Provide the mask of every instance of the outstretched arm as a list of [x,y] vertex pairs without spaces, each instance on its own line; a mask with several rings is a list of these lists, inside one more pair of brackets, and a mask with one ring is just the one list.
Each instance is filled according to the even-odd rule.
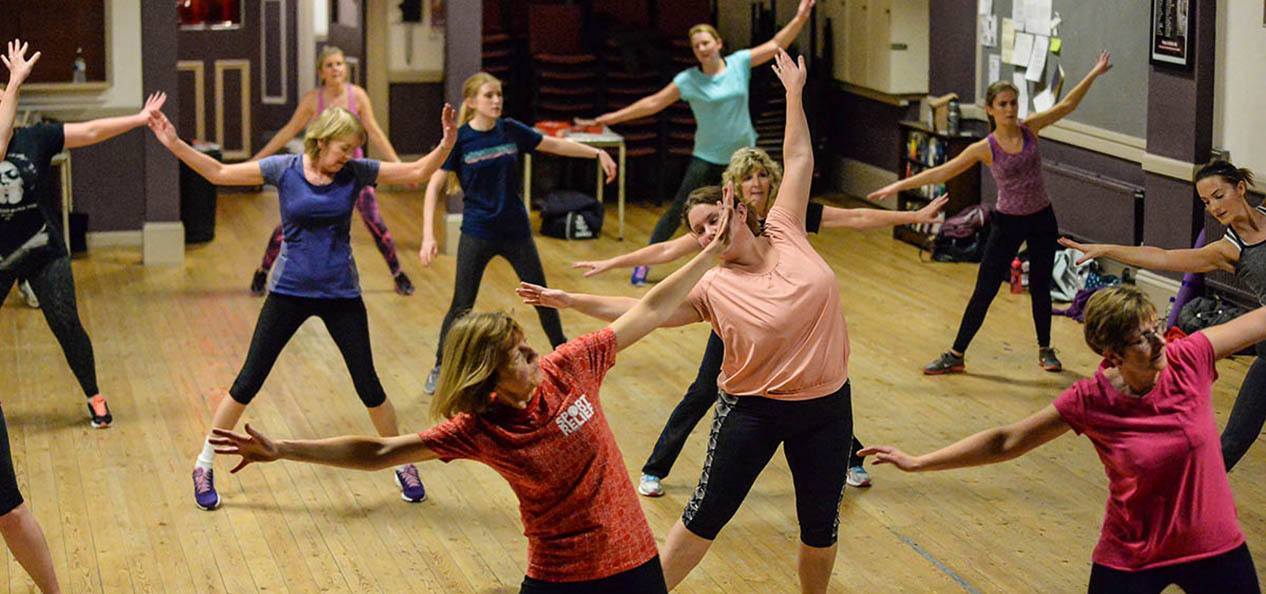
[[606,183],[613,182],[617,172],[617,166],[607,152],[598,148],[585,145],[578,142],[550,136],[543,136],[536,150],[556,155],[590,159],[597,158],[606,176]]
[[1266,307],[1260,307],[1229,322],[1201,330],[1210,342],[1215,354],[1215,358],[1220,359],[1266,339]]
[[1039,446],[1056,438],[1070,429],[1053,405],[1048,405],[1032,415],[1016,423],[983,431],[929,454],[915,457],[890,446],[877,446],[865,448],[857,453],[862,456],[875,455],[875,464],[891,464],[906,472],[941,470],[998,463],[1018,457]]
[[455,144],[457,134],[456,113],[452,106],[446,103],[442,110],[442,124],[443,136],[439,145],[429,153],[415,161],[406,163],[390,162],[380,162],[379,167],[378,182],[383,184],[404,183],[416,184],[425,181],[435,173],[447,158],[449,153]]
[[656,114],[674,103],[681,98],[679,89],[671,82],[662,89],[656,93],[643,98],[624,108],[603,114],[593,119],[576,118],[575,122],[580,125],[600,125],[607,126]]
[[868,195],[869,200],[880,201],[888,198],[901,191],[920,187],[925,185],[942,183],[959,175],[977,163],[986,162],[990,157],[990,149],[987,138],[971,144],[957,156],[943,164],[923,171],[913,176],[896,181]]
[[922,208],[916,211],[889,210],[880,208],[852,208],[824,207],[821,228],[843,228],[862,230],[920,223],[935,223],[941,210],[948,201],[948,194],[935,199]]
[[1035,134],[1041,129],[1058,121],[1073,112],[1078,106],[1096,79],[1111,69],[1110,54],[1104,50],[1097,59],[1090,72],[1058,103],[1048,110],[1034,114],[1024,120],[1024,125]]
[[774,68],[786,91],[786,117],[783,152],[784,162],[784,177],[774,204],[793,213],[800,221],[804,220],[809,196],[814,164],[814,159],[809,130],[803,106],[802,93],[807,74],[803,54],[795,62],[784,50],[778,48]]
[[374,114],[372,105],[366,92],[358,86],[350,85],[349,92],[355,94],[360,118],[365,128],[369,144],[382,155],[382,160],[388,162],[401,162],[400,157],[379,125]]
[[319,440],[272,440],[255,430],[247,423],[243,434],[224,429],[215,428],[210,442],[216,447],[216,453],[242,456],[241,460],[230,472],[235,473],[251,463],[275,461],[281,459],[363,470],[377,470],[403,464],[438,459],[437,455],[424,445],[417,433],[390,437],[345,436]]
[[195,149],[179,138],[174,128],[163,112],[155,110],[149,115],[148,124],[157,139],[183,162],[214,185],[262,185],[264,181],[258,160],[232,164],[225,164]]
[[152,114],[159,112],[166,99],[165,93],[157,92],[150,95],[141,111],[133,115],[98,119],[85,122],[64,124],[65,148],[70,149],[92,145],[114,137],[118,135],[144,125],[150,120]]
[[1197,249],[1180,249],[1168,250],[1151,246],[1128,246],[1108,244],[1082,244],[1067,238],[1059,238],[1060,245],[1081,251],[1085,254],[1075,262],[1081,264],[1094,258],[1105,257],[1127,264],[1147,269],[1202,273],[1218,269],[1233,273],[1239,256],[1238,250],[1227,240],[1219,240]]
[[799,33],[803,26],[808,22],[815,0],[800,0],[796,15],[791,21],[775,34],[772,39],[750,50],[751,67],[755,67],[769,61],[780,50],[787,48]]
[[19,92],[22,83],[26,80],[35,64],[41,56],[41,52],[35,52],[28,60],[25,55],[29,45],[16,39],[7,43],[7,55],[0,56],[0,60],[10,72],[8,83],[0,100],[0,160],[3,160],[7,153],[8,144],[12,137],[12,132],[17,112]]
[[297,135],[316,114],[316,93],[322,92],[319,88],[304,95],[297,106],[289,121],[269,140],[267,144],[250,157],[249,161],[255,161],[273,155]]
[[584,277],[590,277],[615,268],[625,268],[637,266],[648,266],[671,262],[688,255],[700,251],[699,242],[691,235],[683,235],[672,240],[649,245],[629,253],[598,261],[578,261],[572,264],[572,268],[587,268]]

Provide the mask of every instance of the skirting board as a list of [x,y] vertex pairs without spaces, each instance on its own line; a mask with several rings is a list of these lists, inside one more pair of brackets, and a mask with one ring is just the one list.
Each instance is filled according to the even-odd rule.
[[[833,164],[831,180],[833,185],[837,190],[854,197],[864,198],[870,193],[896,181],[899,177],[895,173],[867,163],[847,158],[836,158]],[[890,210],[896,208],[895,199],[874,204]]]
[[141,231],[101,231],[87,233],[86,238],[87,246],[89,250],[99,247],[134,246],[138,247],[143,245],[143,235]]

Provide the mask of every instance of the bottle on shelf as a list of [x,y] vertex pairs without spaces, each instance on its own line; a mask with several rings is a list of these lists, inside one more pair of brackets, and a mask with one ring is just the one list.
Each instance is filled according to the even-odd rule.
[[1013,259],[1010,268],[1010,292],[1013,294],[1018,294],[1022,292],[1022,264],[1018,256]]
[[947,133],[951,135],[958,135],[960,131],[961,109],[957,99],[951,99],[948,104],[947,127]]
[[86,62],[83,53],[82,47],[76,49],[76,51],[73,63],[72,80],[75,83],[82,83],[86,82]]

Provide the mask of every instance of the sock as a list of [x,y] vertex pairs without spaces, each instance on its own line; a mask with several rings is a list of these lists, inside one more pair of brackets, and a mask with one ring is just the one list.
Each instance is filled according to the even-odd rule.
[[214,447],[209,441],[205,441],[203,449],[196,461],[195,466],[197,468],[201,468],[205,470],[211,470],[212,468],[215,456]]

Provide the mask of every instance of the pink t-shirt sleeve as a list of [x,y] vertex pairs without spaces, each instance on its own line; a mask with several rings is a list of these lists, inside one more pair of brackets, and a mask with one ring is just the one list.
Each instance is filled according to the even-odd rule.
[[426,447],[436,453],[441,461],[447,462],[457,459],[478,459],[478,454],[481,450],[474,432],[474,420],[470,415],[461,414],[429,429],[419,432],[419,436]]
[[1083,434],[1086,418],[1086,404],[1085,399],[1089,397],[1087,388],[1092,387],[1097,380],[1093,377],[1076,382],[1057,397],[1053,404],[1057,411],[1066,423],[1079,435]]
[[687,297],[687,301],[695,310],[703,321],[711,323],[713,320],[713,316],[708,296],[715,269],[707,272],[701,280],[692,288]]
[[[1196,332],[1188,337],[1169,344],[1167,348],[1167,357],[1173,362],[1188,368],[1194,375],[1192,383],[1196,385],[1210,385],[1217,379],[1216,360],[1212,345],[1203,332]],[[1194,393],[1206,398],[1211,397],[1211,390],[1193,390]]]
[[597,331],[574,339],[562,345],[545,359],[558,368],[561,376],[573,378],[583,383],[593,383],[593,397],[597,398],[598,387],[604,379],[607,372],[615,363],[617,350],[617,343],[614,331],[607,327]]

